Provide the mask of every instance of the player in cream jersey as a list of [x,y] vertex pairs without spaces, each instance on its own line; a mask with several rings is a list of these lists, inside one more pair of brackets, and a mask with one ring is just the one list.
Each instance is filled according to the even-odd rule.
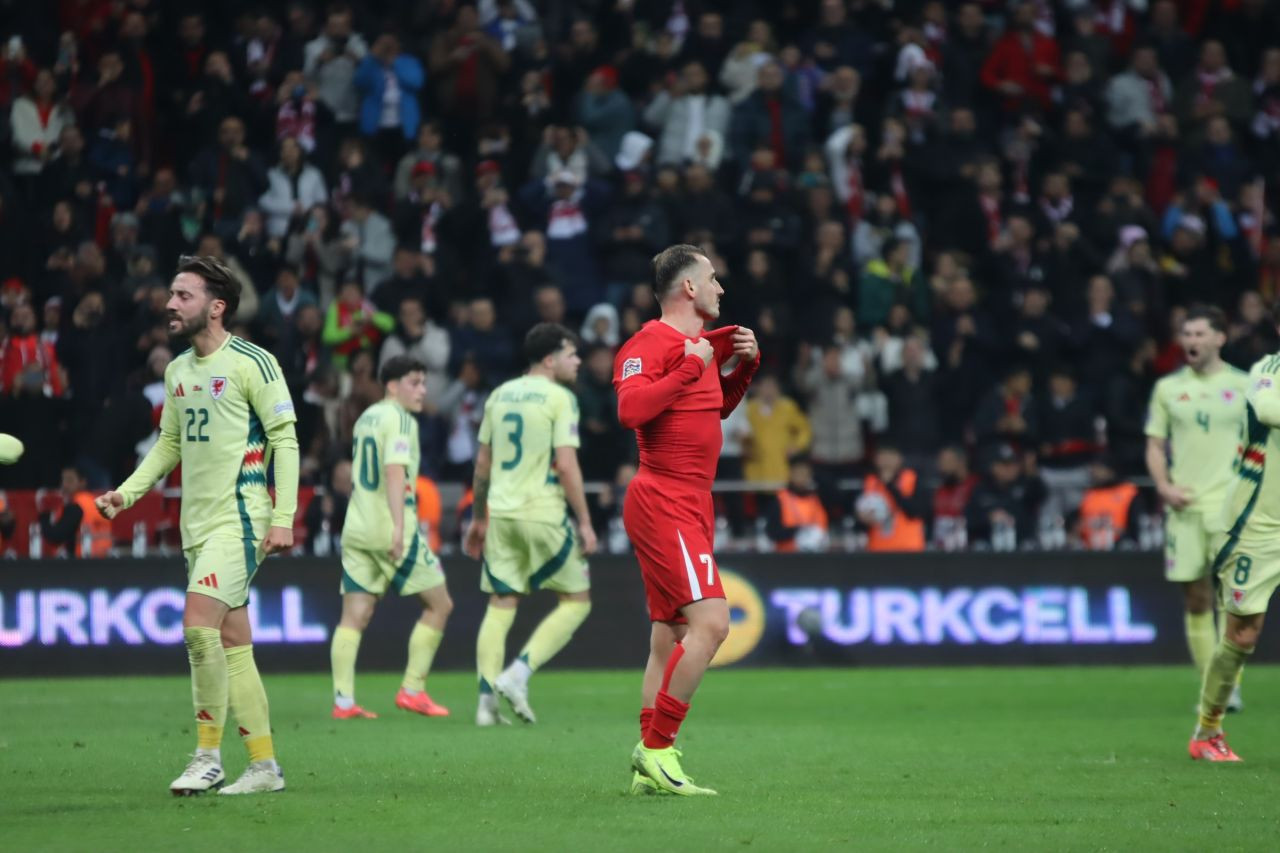
[[[181,533],[189,576],[182,629],[191,667],[198,749],[184,772],[169,786],[176,796],[199,793],[221,785],[225,778],[221,765],[220,744],[229,707],[251,758],[247,770],[223,795],[284,790],[284,777],[275,759],[266,695],[253,658],[248,610],[249,585],[263,557],[291,548],[299,466],[294,407],[274,356],[225,330],[222,318],[236,314],[241,285],[227,265],[212,257],[183,257],[169,291],[169,332],[190,340],[192,348],[177,357],[166,370],[159,440],[133,473],[116,491],[109,491],[95,501],[107,519],[128,508],[180,462],[182,466]],[[268,491],[268,471],[274,458],[275,505]]]
[[[1245,431],[1247,375],[1222,361],[1219,353],[1226,340],[1226,318],[1219,309],[1194,307],[1182,325],[1181,340],[1188,366],[1159,380],[1153,390],[1146,424],[1148,469],[1167,508],[1165,559],[1165,576],[1183,589],[1187,640],[1197,671],[1202,678],[1219,635],[1214,623],[1213,561],[1222,531],[1222,507],[1234,477],[1234,464]],[[1241,704],[1237,689],[1232,703]]]
[[425,690],[425,682],[452,606],[439,561],[419,532],[414,493],[420,465],[420,452],[417,416],[423,409],[427,394],[425,365],[409,356],[395,356],[382,365],[379,378],[386,390],[385,398],[364,411],[354,426],[352,492],[343,526],[341,592],[343,597],[342,618],[333,635],[331,649],[335,704],[332,715],[336,720],[378,716],[355,704],[354,676],[358,647],[379,598],[389,589],[402,596],[417,595],[424,608],[409,637],[407,665],[395,703],[399,708],[427,716],[448,716],[448,710],[434,702]]
[[[528,373],[499,386],[488,396],[479,432],[474,479],[474,515],[463,544],[468,554],[482,558],[481,589],[491,597],[477,640],[478,698],[477,725],[487,726],[506,721],[498,714],[497,694],[506,698],[519,718],[531,723],[536,719],[528,701],[528,678],[569,642],[590,611],[589,581],[586,558],[596,547],[577,458],[579,409],[574,394],[565,386],[575,381],[580,363],[574,335],[562,326],[542,322],[531,329],[523,341]],[[505,642],[521,598],[540,588],[556,592],[560,603],[535,630],[515,660],[504,671]],[[566,513],[566,499],[578,523],[571,524]]]
[[1224,594],[1225,628],[1206,669],[1201,689],[1198,723],[1188,748],[1193,759],[1230,762],[1242,760],[1228,746],[1220,724],[1245,661],[1257,645],[1271,597],[1280,584],[1280,352],[1254,363],[1248,378],[1246,435],[1235,465],[1235,474],[1222,516],[1227,530],[1214,561]]

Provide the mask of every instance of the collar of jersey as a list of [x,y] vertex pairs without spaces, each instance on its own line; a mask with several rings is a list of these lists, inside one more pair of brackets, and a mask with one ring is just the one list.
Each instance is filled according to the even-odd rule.
[[233,334],[229,334],[223,342],[218,348],[206,356],[200,356],[192,345],[191,352],[193,359],[199,363],[203,363],[217,355],[229,346],[232,341],[237,337]]

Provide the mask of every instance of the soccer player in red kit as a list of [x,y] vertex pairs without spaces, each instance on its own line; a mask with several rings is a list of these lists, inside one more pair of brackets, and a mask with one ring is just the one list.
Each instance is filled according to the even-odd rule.
[[714,518],[711,490],[722,442],[720,420],[728,416],[742,399],[759,364],[759,348],[752,330],[735,325],[704,333],[704,324],[717,320],[722,289],[707,254],[693,245],[674,245],[653,258],[654,291],[661,308],[661,319],[645,324],[616,354],[614,376],[621,425],[637,431],[640,465],[624,499],[624,524],[641,568],[652,626],[650,653],[644,676],[640,717],[642,740],[633,751],[633,793],[667,792],[686,796],[715,794],[715,790],[697,786],[684,774],[673,742],[706,669],[729,630],[729,610],[713,556]]

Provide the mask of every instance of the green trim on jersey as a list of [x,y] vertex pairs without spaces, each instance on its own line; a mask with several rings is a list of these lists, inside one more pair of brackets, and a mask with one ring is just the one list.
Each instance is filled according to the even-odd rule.
[[399,595],[402,591],[415,565],[421,540],[419,535],[415,532],[410,547],[405,557],[397,568],[395,573],[391,580],[391,585]]
[[[1240,460],[1238,473],[1240,478],[1252,484],[1250,495],[1243,509],[1234,521],[1228,532],[1223,546],[1219,551],[1214,561],[1214,572],[1220,570],[1234,550],[1260,496],[1265,465],[1265,451],[1271,428],[1260,421],[1252,404],[1247,404],[1247,442]],[[1262,462],[1253,462],[1248,458],[1250,453],[1261,456]]]
[[530,590],[537,590],[547,580],[556,574],[565,564],[572,553],[575,539],[572,527],[566,517],[563,525],[565,530],[566,538],[559,551],[530,577]]
[[517,591],[496,578],[491,571],[487,560],[482,560],[482,568],[490,583],[495,594],[500,595],[520,595]]
[[246,457],[251,453],[261,453],[261,460],[252,466],[248,464],[247,459],[242,459],[241,465],[236,484],[237,505],[240,515],[242,528],[245,532],[243,539],[246,565],[250,582],[256,573],[257,565],[255,542],[242,491],[243,486],[267,486],[266,464],[267,437],[263,424],[252,406],[249,410],[249,428],[246,446]]
[[238,337],[233,337],[229,346],[238,353],[254,361],[257,365],[261,373],[264,384],[273,381],[278,377],[272,364],[272,357],[262,349]]
[[345,569],[342,572],[342,588],[344,593],[358,592],[372,595],[373,593],[363,587],[352,578]]
[[[256,548],[253,528],[242,491],[244,485],[260,484],[265,487],[266,483],[265,473],[259,472],[247,473],[245,462],[242,460],[240,473],[237,479],[235,490],[238,511],[242,529],[242,542],[248,582],[252,581],[257,569]],[[246,456],[255,446],[261,448],[261,452],[265,455],[266,443],[266,434],[261,422],[254,410],[250,407]]]

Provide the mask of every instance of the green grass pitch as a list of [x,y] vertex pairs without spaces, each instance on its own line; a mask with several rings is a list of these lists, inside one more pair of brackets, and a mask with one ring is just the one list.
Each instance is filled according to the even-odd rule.
[[[1280,726],[1280,670],[1257,665],[1245,674],[1246,714],[1228,721],[1233,745],[1248,763],[1233,766],[1192,763],[1185,752],[1196,688],[1189,667],[713,671],[705,681],[681,738],[687,772],[722,791],[718,798],[628,797],[628,755],[636,740],[638,673],[548,672],[534,677],[532,697],[539,725],[476,730],[472,676],[442,673],[428,682],[434,697],[455,711],[450,719],[424,719],[394,709],[395,675],[359,675],[360,701],[383,718],[340,722],[329,719],[329,683],[324,675],[266,675],[278,750],[289,787],[285,793],[238,798],[173,799],[166,790],[192,747],[188,680],[182,677],[0,681],[0,846],[7,851],[353,851],[832,850],[1225,850],[1270,847],[1280,835]],[[230,722],[223,752],[229,779],[238,775],[246,759]]]

